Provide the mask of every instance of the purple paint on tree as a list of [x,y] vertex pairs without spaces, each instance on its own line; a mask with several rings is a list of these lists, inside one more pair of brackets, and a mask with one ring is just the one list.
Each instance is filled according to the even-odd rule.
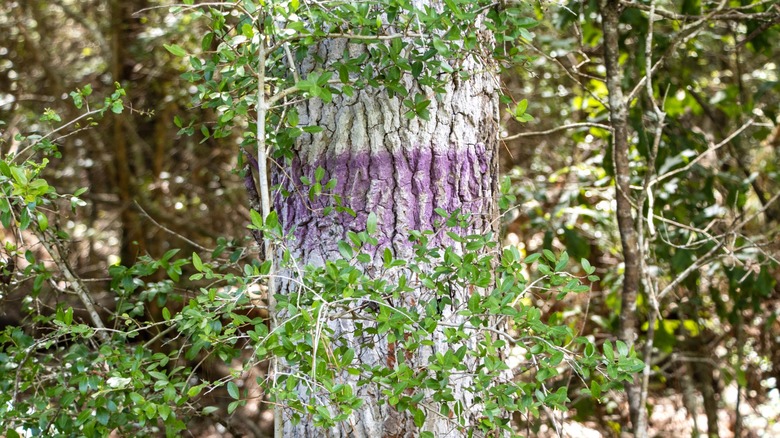
[[[380,248],[390,245],[396,250],[411,247],[408,237],[411,230],[436,230],[435,222],[443,219],[434,211],[441,208],[448,213],[456,211],[471,214],[473,225],[466,233],[486,231],[490,219],[492,181],[488,172],[492,157],[481,143],[460,148],[452,147],[442,150],[431,147],[408,148],[395,153],[384,152],[376,154],[366,152],[323,158],[310,163],[303,163],[296,157],[291,164],[289,174],[275,174],[273,183],[290,193],[289,198],[277,193],[274,204],[286,233],[294,228],[294,235],[303,249],[316,247],[327,241],[343,239],[348,231],[364,231],[368,214],[373,211],[378,217],[378,238]],[[319,166],[326,170],[322,185],[332,178],[337,180],[334,189],[309,200],[308,188],[301,183],[302,175],[314,182],[315,171]],[[334,212],[326,217],[322,213],[325,207],[335,207],[334,195],[340,196],[344,206],[353,210],[357,216]],[[440,233],[433,243],[447,243]]]

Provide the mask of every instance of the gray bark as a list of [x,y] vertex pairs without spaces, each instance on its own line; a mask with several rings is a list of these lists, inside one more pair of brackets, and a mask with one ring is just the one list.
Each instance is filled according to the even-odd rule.
[[[604,33],[604,56],[609,97],[610,122],[613,128],[613,160],[615,168],[616,204],[616,211],[618,226],[621,238],[623,257],[625,266],[622,286],[619,337],[630,347],[634,347],[638,337],[637,302],[639,293],[640,275],[639,242],[633,212],[630,182],[631,174],[629,154],[628,117],[626,105],[621,86],[622,72],[619,62],[619,24],[623,6],[616,0],[601,0],[602,29]],[[634,436],[641,438],[647,436],[647,413],[642,395],[641,375],[637,374],[632,381],[625,384]]]
[[[304,134],[296,146],[294,158],[283,167],[275,166],[271,179],[290,195],[275,195],[275,207],[284,231],[292,231],[293,238],[286,243],[299,265],[318,265],[341,257],[336,245],[351,231],[364,231],[369,213],[374,212],[378,218],[378,245],[365,251],[372,252],[379,266],[384,248],[389,248],[395,257],[408,259],[413,255],[410,230],[438,230],[435,222],[441,219],[433,210],[440,208],[450,213],[456,210],[472,215],[468,226],[451,230],[465,235],[494,231],[496,221],[498,110],[495,79],[489,74],[480,73],[467,80],[454,80],[446,86],[446,93],[438,97],[407,80],[410,91],[427,91],[432,98],[429,121],[405,118],[402,101],[380,89],[361,90],[351,98],[336,96],[330,105],[314,98],[299,107],[301,125],[317,125],[325,130],[315,135]],[[379,402],[383,397],[377,384],[356,385],[356,377],[342,376],[365,401],[347,421],[328,431],[318,430],[306,418],[296,427],[289,422],[290,410],[285,413],[284,436],[297,437],[408,437],[419,436],[412,419]],[[330,318],[327,325],[335,332],[330,341],[337,345],[347,345],[355,349],[357,362],[394,366],[399,358],[424,373],[427,360],[436,353],[450,350],[452,346],[443,342],[442,325],[432,334],[435,346],[422,348],[415,353],[399,351],[383,337],[355,336],[353,320]],[[468,391],[473,379],[468,371],[450,381],[455,398],[462,401],[469,424],[461,425],[441,415],[428,393],[422,404],[427,406],[427,420],[422,429],[440,437],[463,437],[480,416],[479,408]],[[318,166],[326,170],[324,182],[336,177],[338,183],[332,193],[311,200],[299,177],[305,176],[313,180]],[[365,49],[358,45],[349,45],[343,40],[329,40],[319,46],[317,55],[327,63],[341,58],[346,48],[353,57]],[[392,305],[406,307],[430,298],[432,292],[419,288]],[[341,196],[345,205],[355,211],[356,217],[343,213],[322,214],[325,207],[333,204],[333,194]],[[437,233],[431,245],[458,247],[442,233]],[[455,301],[468,302],[469,291],[455,290]],[[443,317],[449,323],[462,322],[451,308]],[[281,280],[280,293],[294,290],[295,284]],[[304,65],[303,70],[311,70],[315,65]],[[301,394],[304,401],[312,394]],[[475,69],[477,63],[466,61]],[[477,343],[477,335],[469,343]]]

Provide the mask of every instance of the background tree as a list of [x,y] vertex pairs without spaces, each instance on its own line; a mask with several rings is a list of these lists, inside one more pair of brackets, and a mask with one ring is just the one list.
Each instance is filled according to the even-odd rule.
[[[540,55],[536,65],[546,71],[537,81],[527,81],[523,91],[554,97],[552,101],[530,97],[529,114],[562,113],[564,123],[540,117],[538,130],[521,132],[510,137],[529,146],[529,140],[540,140],[539,150],[560,147],[567,151],[552,178],[537,178],[533,194],[521,188],[520,196],[538,208],[509,227],[521,226],[528,249],[560,246],[577,256],[588,254],[596,266],[616,266],[617,242],[622,242],[621,276],[604,275],[605,296],[594,295],[586,308],[596,332],[605,328],[641,349],[648,368],[627,388],[636,435],[647,434],[645,405],[678,398],[691,414],[689,422],[680,424],[680,430],[719,436],[726,427],[739,434],[743,415],[755,415],[755,407],[767,402],[765,388],[749,395],[753,408],[745,409],[743,388],[750,385],[775,386],[774,371],[762,371],[745,361],[745,354],[771,362],[774,354],[749,340],[750,324],[759,324],[764,332],[776,333],[774,302],[777,296],[776,249],[771,249],[777,233],[776,199],[768,195],[777,160],[774,144],[778,109],[765,92],[777,88],[776,66],[770,61],[777,50],[766,41],[777,33],[778,8],[776,4],[703,2],[678,4],[658,1],[646,3],[624,2],[574,4],[548,10],[550,21],[538,28],[531,48]],[[541,155],[514,171],[526,177],[545,171],[553,155]],[[618,190],[613,197],[604,191],[608,176],[614,176]],[[718,411],[735,411],[734,423],[718,422]],[[668,431],[674,424],[657,417],[650,427]],[[666,382],[678,382],[679,395],[669,396],[672,390]],[[706,429],[696,416],[703,410],[706,415]],[[617,230],[609,218],[613,213],[620,220]],[[617,200],[614,212],[604,201]],[[657,384],[667,392],[651,390]]]

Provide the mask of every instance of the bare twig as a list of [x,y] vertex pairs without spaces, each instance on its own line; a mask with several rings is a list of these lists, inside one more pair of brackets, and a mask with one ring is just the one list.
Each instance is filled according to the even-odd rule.
[[[716,20],[737,21],[760,20],[771,20],[778,17],[778,12],[764,12],[746,13],[741,11],[740,8],[731,8],[727,9],[719,7],[708,14],[702,15],[696,15],[680,14],[663,9],[655,8],[655,14],[668,19],[680,21],[701,20],[705,20],[709,21]],[[647,11],[651,10],[651,6],[644,4],[631,1],[621,0],[620,3],[627,7]],[[759,6],[756,4],[745,5],[752,7]]]
[[705,153],[700,154],[685,166],[668,172],[653,179],[651,184],[656,184],[675,175],[688,170],[704,158],[706,154],[714,151],[726,145],[737,136],[754,123],[754,119],[750,119],[726,138],[717,144],[710,147],[708,149]]
[[32,142],[26,147],[17,153],[17,157],[22,155],[22,154],[58,132],[80,121],[81,120],[101,112],[104,110],[102,109],[98,109],[89,111],[62,125],[54,129],[45,135],[33,142]]
[[67,281],[74,290],[77,296],[85,308],[96,330],[97,335],[101,341],[106,341],[109,339],[106,327],[96,309],[95,304],[88,289],[78,276],[74,274],[72,269],[63,254],[64,252],[62,246],[54,239],[52,244],[45,232],[41,231],[36,227],[29,227],[36,235],[42,245],[51,256],[53,260]]
[[579,123],[574,123],[560,126],[544,131],[524,132],[501,138],[502,141],[508,141],[523,137],[540,136],[552,134],[564,130],[584,127],[588,127],[604,129],[609,131],[613,131],[610,126],[598,123],[588,122],[583,122]]
[[164,226],[158,222],[150,215],[141,206],[135,199],[134,203],[144,217],[145,217],[149,220],[156,226],[167,233],[172,235],[203,251],[213,252],[213,249],[209,249],[186,237]]
[[[567,68],[556,58],[549,55],[544,51],[538,48],[531,44],[526,45],[542,56],[555,63],[559,65],[563,69],[564,73],[572,79],[576,83],[582,87],[591,97],[597,101],[603,106],[609,110],[609,104],[595,94],[591,89],[583,84],[576,78],[574,76],[571,71]],[[576,70],[574,72],[578,75],[585,75]]]

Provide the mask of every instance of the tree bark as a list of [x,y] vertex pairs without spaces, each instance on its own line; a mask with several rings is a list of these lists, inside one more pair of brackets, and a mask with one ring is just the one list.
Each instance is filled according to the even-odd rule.
[[[318,265],[341,257],[336,244],[350,231],[359,232],[365,230],[368,215],[372,212],[377,216],[377,246],[369,249],[379,268],[386,247],[397,258],[408,259],[413,256],[413,245],[409,239],[411,230],[438,230],[436,209],[470,214],[469,226],[450,230],[462,235],[479,234],[494,230],[496,223],[498,112],[495,77],[488,73],[479,73],[466,80],[454,80],[447,85],[444,95],[436,96],[407,79],[406,84],[411,93],[426,92],[432,98],[429,121],[404,117],[405,108],[398,97],[390,98],[384,89],[365,89],[350,97],[336,96],[330,105],[314,98],[299,107],[301,125],[316,125],[325,129],[322,133],[302,135],[287,166],[275,166],[272,181],[290,195],[275,195],[275,207],[284,231],[292,233],[293,238],[285,243],[300,265]],[[356,386],[356,378],[345,374],[344,378],[365,402],[348,420],[327,432],[328,437],[412,437],[421,434],[409,416],[397,412],[386,403],[380,403],[380,388],[372,384]],[[354,322],[343,319],[327,322],[334,333],[330,342],[355,348],[357,361],[369,365],[394,366],[397,356],[423,373],[429,357],[453,348],[444,342],[442,324],[433,332],[434,346],[421,348],[415,353],[398,351],[382,337],[365,338],[354,335]],[[439,437],[463,437],[481,414],[468,390],[474,378],[469,372],[449,381],[455,398],[462,401],[467,410],[468,424],[461,425],[429,408],[423,429]],[[318,47],[316,55],[327,64],[341,59],[346,50],[352,58],[366,49],[361,45],[349,44],[344,40],[327,40]],[[317,167],[325,169],[323,184],[333,177],[338,181],[332,193],[310,200],[300,182],[303,175],[313,181]],[[283,436],[310,437],[327,435],[304,419],[300,425],[293,426],[286,410]],[[419,288],[390,305],[407,308],[427,299],[433,292]],[[333,213],[324,217],[323,208],[333,205],[334,194],[357,214]],[[459,248],[443,233],[436,233],[429,244]],[[469,291],[456,289],[454,301],[468,302]],[[280,293],[293,290],[294,285],[281,279]],[[442,317],[456,324],[460,317],[451,311]],[[313,61],[302,66],[303,74],[315,68]],[[465,64],[477,71],[476,62],[469,60]],[[429,407],[437,405],[425,397]]]
[[[633,347],[638,336],[636,311],[640,280],[640,267],[638,238],[635,222],[632,213],[633,209],[630,191],[631,172],[630,167],[627,111],[621,83],[623,77],[619,62],[619,24],[622,7],[618,0],[601,0],[602,25],[604,36],[604,54],[607,86],[609,93],[610,119],[613,129],[613,148],[616,184],[616,212],[624,259],[624,271],[621,304],[619,336],[629,347]],[[636,437],[643,437],[647,435],[647,418],[641,395],[642,390],[641,375],[637,374],[632,382],[627,382],[626,387],[633,433]]]
[[[129,266],[135,263],[137,256],[145,252],[145,240],[139,217],[133,205],[134,191],[133,170],[131,166],[132,142],[127,140],[128,135],[122,119],[129,114],[114,114],[112,118],[113,131],[112,138],[114,153],[114,164],[116,175],[116,188],[121,207],[120,217],[122,234],[120,255],[122,265]],[[125,79],[125,64],[129,45],[128,40],[130,36],[127,31],[127,23],[131,21],[134,5],[125,1],[117,0],[112,0],[110,4],[111,22],[111,74],[113,81],[121,84]]]

